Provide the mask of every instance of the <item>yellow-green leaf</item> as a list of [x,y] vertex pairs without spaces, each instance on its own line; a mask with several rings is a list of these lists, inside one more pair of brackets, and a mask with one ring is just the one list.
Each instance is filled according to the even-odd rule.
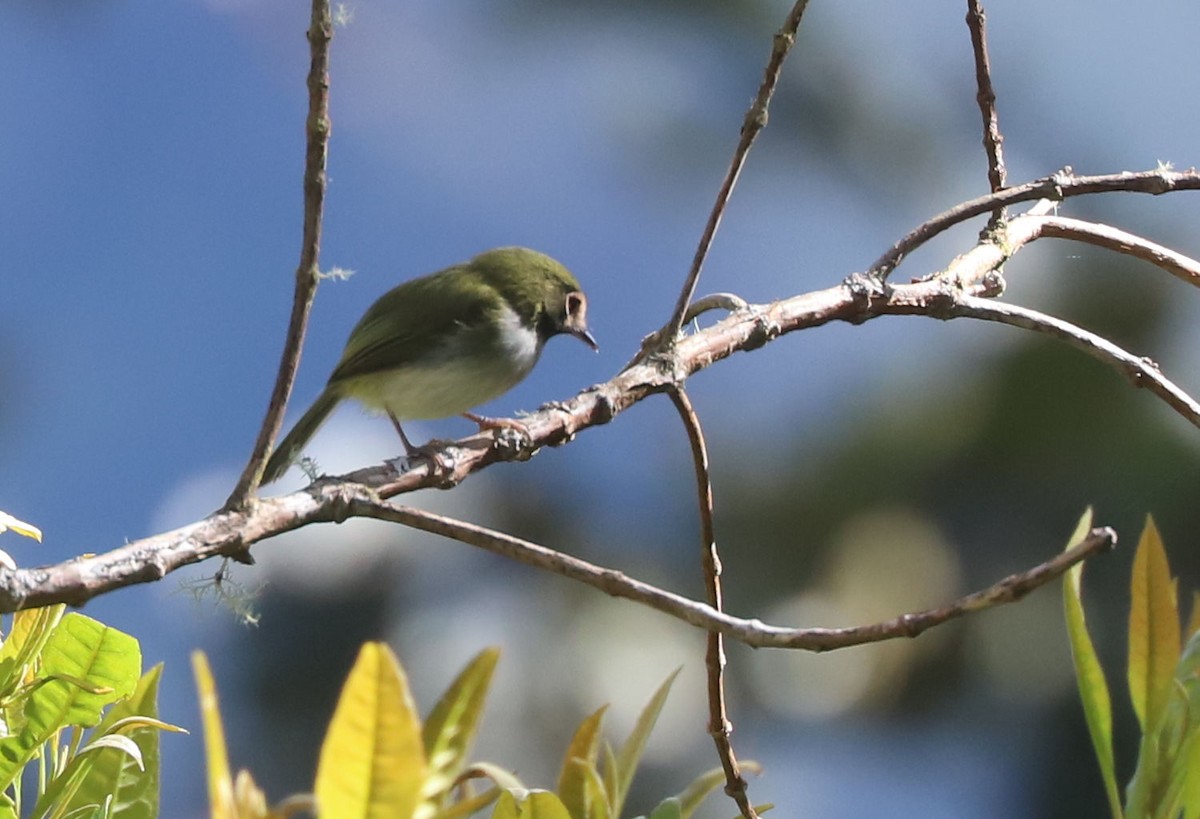
[[558,796],[551,792],[542,790],[526,791],[519,794],[506,790],[501,793],[491,819],[572,819],[572,816]]
[[277,815],[272,812],[268,806],[265,793],[257,784],[248,770],[240,769],[235,776],[233,788],[237,819],[278,819]]
[[623,800],[624,796],[621,792],[621,788],[619,783],[620,767],[616,754],[608,741],[604,739],[602,747],[603,762],[602,771],[604,788],[609,800],[609,811],[612,816],[616,817],[620,815],[621,805],[617,804],[618,799]]
[[1180,797],[1184,812],[1184,819],[1200,819],[1200,776],[1195,775],[1200,769],[1200,726],[1195,726],[1189,734],[1181,752],[1177,767],[1177,775],[1183,778]]
[[[694,813],[705,798],[716,789],[725,783],[726,777],[723,768],[714,768],[696,777],[677,797],[682,809],[682,816],[687,819]],[[749,760],[740,763],[742,772],[761,773],[761,765],[754,761]]]
[[1148,517],[1134,558],[1129,625],[1128,683],[1134,709],[1144,734],[1153,731],[1171,693],[1175,668],[1181,653],[1180,624],[1173,585],[1164,547],[1152,517]]
[[1176,725],[1169,717],[1161,721],[1155,730],[1144,733],[1140,742],[1136,769],[1126,790],[1126,815],[1134,819],[1166,817],[1174,817],[1175,813],[1167,808],[1170,797],[1170,776],[1176,748]]
[[[1101,772],[1112,815],[1116,819],[1122,818],[1120,794],[1115,771],[1112,731],[1112,714],[1110,692],[1087,628],[1081,596],[1082,563],[1077,563],[1065,574],[1063,582],[1063,597],[1066,623],[1080,696],[1093,746]],[[1080,543],[1092,528],[1092,511],[1090,506],[1081,518],[1064,551],[1068,551]]]
[[17,533],[36,540],[42,542],[42,532],[37,527],[22,521],[4,512],[0,512],[0,532],[10,529]]
[[576,819],[610,819],[609,802],[604,783],[595,765],[579,758],[572,760],[571,764],[579,769],[578,779],[582,784],[581,794],[582,802],[577,809],[571,807],[564,798],[564,804],[567,804],[572,815]]
[[[46,639],[37,661],[38,670],[35,678],[15,694],[24,705],[9,707],[6,714],[10,719],[10,735],[0,739],[0,788],[7,788],[26,763],[55,732],[69,726],[92,726],[99,722],[103,707],[133,692],[140,674],[140,648],[133,638],[76,612],[62,618]],[[15,730],[13,718],[19,712],[25,720]]]
[[[182,729],[157,720],[157,689],[163,666],[159,663],[143,676],[134,695],[110,708],[93,734],[92,753],[79,755],[72,759],[63,775],[49,786],[38,806],[54,804],[64,812],[112,800],[112,815],[121,819],[155,819],[159,814],[159,730],[182,731]],[[80,770],[82,782],[70,800],[64,802],[55,791],[57,780],[69,781]],[[122,746],[100,749],[106,741],[114,738],[134,743],[144,768]]]
[[499,649],[489,648],[479,653],[463,670],[445,692],[425,722],[423,730],[423,743],[428,767],[423,794],[429,802],[418,815],[433,815],[437,806],[444,804],[444,796],[465,767],[468,754],[476,733],[491,679],[499,657]]
[[654,808],[647,819],[683,819],[682,803],[678,797],[669,797]]
[[595,769],[601,737],[600,731],[607,706],[603,706],[584,720],[578,728],[564,756],[556,790],[563,803],[573,817],[582,817],[588,800],[586,769],[574,763],[580,760]]
[[482,793],[466,796],[459,796],[436,814],[437,819],[465,819],[475,814],[496,800],[501,792],[499,788],[493,787]]
[[320,815],[342,819],[407,819],[413,816],[420,801],[427,771],[420,723],[403,670],[391,650],[383,643],[368,643],[363,646],[344,686],[320,753],[315,793]]
[[216,688],[206,656],[202,651],[193,651],[192,656],[193,670],[196,682],[204,732],[207,776],[211,819],[238,819],[233,785]]
[[1200,634],[1195,634],[1187,641],[1175,675],[1177,684],[1163,720],[1163,734],[1169,733],[1173,747],[1172,768],[1169,779],[1169,808],[1181,811],[1184,819],[1196,819],[1200,814],[1200,748]]
[[40,654],[51,633],[61,620],[66,608],[62,603],[51,606],[17,611],[14,615],[9,636],[0,647],[0,698],[8,699],[24,681],[23,677],[28,667]]
[[522,782],[514,774],[498,765],[487,762],[476,762],[469,766],[460,777],[460,780],[467,778],[488,778],[499,788],[515,791],[527,790]]
[[675,669],[660,685],[640,714],[629,736],[617,753],[617,770],[615,778],[618,790],[612,799],[614,817],[620,815],[650,734],[654,727],[674,681],[681,671],[681,667]]
[[1196,634],[1200,632],[1200,591],[1193,591],[1189,622],[1183,635],[1183,639],[1185,643],[1189,639]]
[[141,675],[141,649],[133,637],[81,614],[71,613],[65,616],[50,635],[43,648],[40,674],[51,679],[30,696],[26,709],[29,730],[44,738],[60,727],[71,725],[90,727],[98,724],[104,707],[133,693]]

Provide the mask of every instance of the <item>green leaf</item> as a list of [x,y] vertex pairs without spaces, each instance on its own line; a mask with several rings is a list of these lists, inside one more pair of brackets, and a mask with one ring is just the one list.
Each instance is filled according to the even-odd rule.
[[526,790],[525,786],[516,776],[506,769],[489,762],[476,762],[467,768],[460,777],[460,780],[468,777],[473,778],[480,777],[489,778],[498,788],[516,791]]
[[[684,819],[691,816],[699,807],[703,800],[726,781],[725,771],[721,768],[714,768],[696,777],[677,797],[681,804]],[[739,763],[743,772],[761,773],[761,766],[755,761],[749,760]]]
[[[585,810],[589,800],[587,765],[595,768],[601,736],[600,732],[604,713],[608,706],[603,706],[585,719],[578,728],[565,754],[559,777],[556,792],[572,816],[578,818],[586,815]],[[577,760],[584,761],[585,767],[575,764]]]
[[[1081,596],[1082,562],[1068,569],[1063,582],[1063,597],[1066,622],[1081,700],[1092,743],[1101,772],[1112,816],[1117,819],[1123,816],[1115,768],[1112,733],[1112,714],[1110,693],[1092,641],[1088,632]],[[1092,511],[1090,506],[1082,516],[1066,547],[1067,552],[1080,543],[1092,528]]]
[[604,789],[609,801],[609,813],[614,817],[618,817],[622,806],[615,803],[620,797],[620,785],[618,779],[620,771],[619,763],[610,743],[604,739],[602,746],[603,760],[602,772]]
[[392,651],[384,643],[365,643],[345,684],[321,749],[315,791],[320,815],[342,819],[405,819],[412,816],[420,802],[426,775],[426,764],[420,723],[403,670]]
[[1165,809],[1170,783],[1172,752],[1171,743],[1164,743],[1165,735],[1162,730],[1155,730],[1142,735],[1136,769],[1127,788],[1126,815],[1132,819],[1146,819],[1172,816]]
[[670,797],[656,806],[647,819],[683,819],[684,815],[682,809],[682,804],[679,797]]
[[[93,734],[93,739],[85,749],[92,748],[92,753],[75,756],[61,777],[52,782],[43,798],[51,805],[60,798],[55,792],[60,778],[65,784],[78,767],[84,772],[84,778],[78,790],[65,806],[71,809],[85,805],[102,803],[107,796],[112,798],[112,816],[122,819],[153,819],[159,815],[159,791],[160,775],[159,734],[161,730],[178,731],[183,730],[157,720],[157,695],[163,667],[160,662],[143,676],[132,696],[110,708]],[[106,740],[134,742],[145,770],[140,769],[132,755],[124,752],[122,746],[102,748]]]
[[496,800],[501,792],[500,788],[491,788],[482,793],[458,799],[437,812],[436,819],[464,819],[475,814]]
[[1128,682],[1134,710],[1144,733],[1153,733],[1173,686],[1174,671],[1181,652],[1179,615],[1165,550],[1152,517],[1148,517],[1134,558],[1129,625],[1129,651]]
[[1172,696],[1161,719],[1159,747],[1163,752],[1163,767],[1168,769],[1165,774],[1165,793],[1155,806],[1161,816],[1176,817],[1181,813],[1200,809],[1200,778],[1196,775],[1200,765],[1200,637],[1193,637],[1188,641],[1175,673],[1175,685]]
[[139,746],[130,737],[119,734],[109,734],[94,739],[79,749],[78,754],[80,755],[97,752],[109,748],[114,749],[130,757],[139,771],[145,771],[144,761]]
[[570,812],[575,819],[610,819],[609,801],[603,781],[595,765],[582,759],[574,759],[571,764],[579,768],[579,779],[582,783],[582,803],[577,811],[572,809]]
[[1183,634],[1183,638],[1185,642],[1200,631],[1200,591],[1193,591],[1189,620],[1187,625]]
[[1184,819],[1200,819],[1200,776],[1196,776],[1196,771],[1200,771],[1200,728],[1194,727],[1189,734],[1176,767],[1176,776],[1181,777],[1180,799],[1184,812]]
[[46,642],[65,612],[65,605],[60,604],[36,609],[20,610],[14,614],[9,636],[0,647],[0,699],[8,700],[21,685],[25,670],[41,653]]
[[560,798],[554,793],[543,790],[524,791],[517,793],[505,789],[500,795],[492,815],[492,819],[573,819]]
[[499,649],[489,648],[476,655],[447,689],[426,720],[423,730],[423,744],[428,766],[423,794],[428,801],[417,816],[429,816],[436,812],[436,808],[445,804],[445,797],[466,765],[467,756],[476,734],[487,693],[499,656]]
[[133,693],[140,674],[141,652],[135,639],[83,615],[72,613],[62,618],[45,641],[40,658],[38,677],[23,696],[25,723],[19,733],[0,739],[0,788],[7,788],[41,746],[57,731],[70,726],[92,726],[100,721],[102,707]]
[[617,786],[616,794],[611,794],[612,816],[619,816],[622,810],[650,734],[654,727],[674,681],[681,670],[681,666],[671,673],[660,685],[640,714],[629,736],[616,754],[617,768],[614,779]]
[[[69,726],[91,727],[99,723],[104,707],[134,693],[141,674],[141,653],[136,639],[77,612],[65,615],[49,637],[42,652],[41,674],[50,680],[30,696],[26,709],[29,730],[44,738],[60,727]],[[91,688],[87,691],[79,682]]]
[[[1153,699],[1147,699],[1147,716],[1136,768],[1127,791],[1127,815],[1135,819],[1152,816],[1173,819],[1193,800],[1194,787],[1189,782],[1197,776],[1192,760],[1196,752],[1194,737],[1200,726],[1200,639],[1193,637],[1173,667],[1161,706],[1156,706]],[[1155,545],[1150,543],[1145,571],[1168,576],[1165,554],[1157,558],[1153,552]],[[1178,633],[1164,627],[1162,641],[1178,640]],[[1138,557],[1135,557],[1135,575],[1138,571]],[[1160,577],[1158,586],[1164,585]]]
[[193,651],[191,656],[203,726],[205,745],[206,773],[211,819],[237,819],[238,810],[234,800],[234,788],[216,687],[206,655],[201,651]]

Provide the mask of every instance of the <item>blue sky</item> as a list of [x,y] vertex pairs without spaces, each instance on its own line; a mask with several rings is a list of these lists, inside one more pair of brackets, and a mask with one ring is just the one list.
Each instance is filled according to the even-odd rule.
[[[0,64],[5,125],[0,130],[0,301],[0,508],[43,528],[44,545],[4,542],[24,566],[100,551],[202,515],[222,503],[258,429],[281,347],[299,244],[307,11],[279,0],[53,3],[18,1],[0,5]],[[585,15],[527,4],[359,3],[334,42],[330,180],[322,264],[356,270],[351,281],[321,286],[290,419],[318,392],[358,314],[394,283],[505,244],[531,245],[564,260],[588,289],[600,356],[567,342],[550,345],[535,375],[487,411],[530,409],[611,376],[670,312],[785,4],[773,3],[729,29],[661,11]],[[806,138],[805,112],[779,113],[754,151],[699,290],[734,290],[755,302],[831,285],[855,271],[924,217],[983,190],[983,166],[961,2],[920,4],[814,4],[783,82],[786,88],[846,88],[836,104],[859,108],[879,126],[826,142]],[[1045,175],[1068,163],[1083,173],[1196,163],[1197,8],[1191,3],[1028,2],[992,8],[993,55],[1012,180]],[[1001,337],[907,320],[804,334],[695,378],[693,393],[719,447],[759,459],[765,474],[784,465],[774,437],[807,425],[835,432],[844,409],[867,391],[902,392],[963,380]],[[665,531],[690,512],[690,490],[662,479],[686,457],[668,410],[649,405],[529,465],[530,480],[573,498],[582,522],[612,534]],[[200,616],[171,579],[97,600],[87,611],[139,636],[149,661],[168,661],[167,720],[194,720],[185,654],[194,645],[221,652],[238,629],[219,615]],[[346,406],[313,448],[330,471],[375,462],[399,451],[387,426]],[[1131,226],[1163,241],[1194,236],[1195,204],[1140,199]],[[1196,371],[1195,322],[1178,320],[1160,358],[1184,376]],[[971,230],[948,237],[903,273],[915,276],[966,248]],[[201,790],[177,771],[166,775],[177,805],[195,805]],[[470,425],[453,420],[428,425],[417,437],[467,432]],[[499,470],[463,496],[486,504],[488,482],[512,479]],[[1055,286],[1032,277],[1017,293],[1053,295]],[[922,367],[950,338],[962,355]],[[888,353],[882,365],[862,345]]]

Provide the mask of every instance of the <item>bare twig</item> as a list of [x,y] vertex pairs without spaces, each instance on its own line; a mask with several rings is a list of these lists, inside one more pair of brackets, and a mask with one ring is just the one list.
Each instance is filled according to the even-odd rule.
[[1193,286],[1200,286],[1200,262],[1155,242],[1111,226],[1059,216],[1043,216],[1038,221],[1037,232],[1039,236],[1075,240],[1141,259],[1157,266]]
[[[989,185],[993,193],[1003,189],[1006,179],[1006,169],[1002,151],[1003,138],[999,126],[995,94],[991,78],[991,70],[986,37],[986,15],[980,0],[968,0],[967,24],[970,32],[974,57],[977,92],[977,101],[983,120],[983,142],[987,156]],[[989,228],[1004,217],[1004,208],[999,208],[993,212]]]
[[1116,535],[1109,527],[1093,529],[1078,545],[1029,570],[1007,576],[986,589],[970,594],[942,607],[907,614],[875,624],[844,628],[794,628],[769,625],[755,619],[742,619],[717,610],[711,606],[644,583],[615,570],[605,568],[507,534],[424,511],[381,502],[362,492],[346,499],[344,510],[347,516],[367,517],[400,523],[427,532],[438,534],[585,584],[610,595],[639,602],[699,628],[715,631],[753,647],[783,648],[821,652],[892,639],[916,637],[928,629],[969,613],[1019,600],[1033,590],[1060,577],[1069,567],[1110,549],[1116,544]]
[[703,265],[721,221],[725,209],[753,143],[759,132],[767,125],[769,105],[780,75],[783,63],[795,42],[796,32],[809,0],[797,0],[781,28],[774,37],[772,50],[757,94],[745,116],[740,133],[739,141],[696,250],[689,273],[670,319],[658,335],[660,342],[668,345],[678,336],[685,322],[685,314],[696,289]]
[[1200,190],[1200,173],[1193,169],[1179,173],[1165,168],[1134,173],[1130,172],[1093,176],[1075,176],[1069,168],[1049,177],[1002,190],[961,203],[921,224],[897,242],[871,265],[866,274],[879,279],[886,279],[908,254],[952,226],[985,213],[1020,202],[1041,199],[1059,200],[1080,195],[1120,191],[1158,195],[1177,190]]
[[297,268],[292,310],[277,376],[266,414],[248,462],[224,508],[230,510],[244,507],[259,483],[266,460],[281,428],[287,400],[290,395],[299,363],[309,315],[319,279],[319,258],[326,179],[326,165],[331,124],[329,117],[329,45],[334,31],[329,0],[313,0],[311,22],[307,35],[310,45],[311,63],[308,77],[309,109],[306,125],[307,144],[304,180],[304,214],[300,261]]
[[692,321],[707,312],[714,310],[724,310],[728,312],[734,312],[745,309],[749,306],[745,300],[733,293],[719,292],[696,299],[690,304],[685,314],[685,323]]
[[947,317],[969,317],[1007,324],[1054,337],[1113,367],[1123,374],[1136,386],[1145,388],[1160,398],[1191,424],[1200,428],[1200,404],[1161,373],[1156,363],[1148,358],[1136,356],[1104,338],[1061,319],[1030,309],[1011,304],[964,296],[944,311]]
[[[717,548],[713,515],[713,497],[707,450],[702,428],[693,405],[681,386],[668,391],[686,429],[692,453],[697,486],[702,542],[701,559],[709,607],[716,612],[723,612],[721,578],[722,566]],[[725,793],[731,797],[745,819],[757,819],[758,815],[748,799],[746,781],[741,773],[731,741],[733,727],[728,715],[725,697],[724,671],[726,663],[722,634],[709,630],[707,639],[706,664],[708,683],[709,720],[708,732],[714,741],[726,778]]]

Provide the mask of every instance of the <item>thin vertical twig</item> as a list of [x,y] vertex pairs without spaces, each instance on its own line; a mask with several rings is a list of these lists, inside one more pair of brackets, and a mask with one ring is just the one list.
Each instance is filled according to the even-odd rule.
[[300,360],[308,320],[319,279],[319,256],[326,185],[326,170],[331,122],[329,116],[329,46],[333,33],[333,24],[329,0],[313,0],[310,26],[307,33],[311,57],[307,85],[309,96],[309,110],[306,122],[307,146],[303,184],[304,210],[301,254],[297,270],[291,315],[276,380],[264,419],[249,460],[225,506],[226,511],[244,507],[261,480],[262,472],[271,448],[281,429],[286,404],[291,392]]
[[[717,612],[724,612],[720,579],[722,568],[716,544],[713,516],[713,497],[706,444],[698,417],[685,391],[677,385],[668,392],[686,428],[692,452],[697,485],[702,539],[702,563],[708,604]],[[746,781],[742,775],[731,743],[732,725],[729,719],[725,699],[724,670],[726,663],[722,633],[710,630],[707,635],[706,667],[708,680],[709,723],[708,730],[714,741],[726,778],[725,791],[737,805],[744,819],[757,819],[758,815],[749,801]]]
[[758,134],[767,125],[769,104],[778,83],[783,63],[795,42],[796,33],[809,0],[797,0],[781,28],[774,36],[772,50],[757,95],[746,114],[741,128],[739,141],[696,250],[689,273],[669,321],[660,332],[659,341],[670,344],[682,330],[685,314],[696,290],[700,274],[727,205],[750,150]]
[[[1003,156],[1003,136],[1000,130],[994,89],[991,78],[991,70],[986,31],[986,13],[980,0],[967,0],[968,9],[966,20],[970,33],[974,57],[977,92],[976,98],[981,114],[983,126],[983,144],[987,155],[990,190],[994,193],[1003,189],[1006,183],[1006,168]],[[988,229],[1004,218],[1004,208],[998,208],[989,220]]]

